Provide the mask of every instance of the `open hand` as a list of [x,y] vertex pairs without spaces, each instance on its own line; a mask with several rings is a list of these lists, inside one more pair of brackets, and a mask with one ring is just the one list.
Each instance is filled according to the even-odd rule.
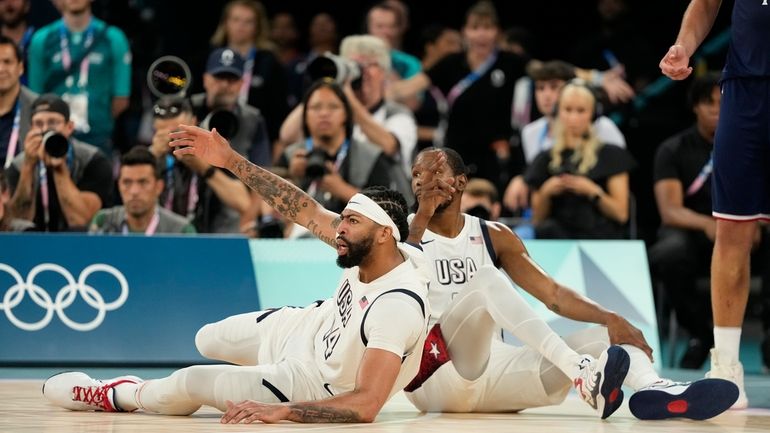
[[171,132],[169,135],[170,140],[169,146],[177,148],[172,153],[177,157],[181,157],[185,155],[192,155],[197,157],[209,164],[219,167],[226,167],[228,162],[234,157],[234,152],[231,148],[227,140],[218,133],[215,129],[208,131],[199,127],[195,126],[180,124],[177,131]]
[[287,406],[279,404],[271,404],[263,403],[251,400],[247,400],[237,404],[230,401],[226,401],[228,409],[223,415],[220,421],[223,424],[252,423],[256,421],[260,421],[266,423],[275,423],[286,419],[290,413],[290,409]]

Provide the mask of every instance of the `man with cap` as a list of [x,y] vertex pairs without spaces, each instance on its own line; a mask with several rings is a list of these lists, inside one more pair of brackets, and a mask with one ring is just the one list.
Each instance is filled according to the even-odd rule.
[[365,190],[354,195],[340,215],[325,209],[294,185],[274,174],[249,162],[231,148],[221,135],[192,126],[180,125],[180,131],[171,134],[175,155],[196,155],[212,165],[226,168],[261,195],[263,200],[337,250],[337,264],[345,268],[334,296],[304,308],[288,307],[238,315],[203,327],[196,336],[196,345],[204,356],[236,364],[195,366],[180,370],[166,378],[144,382],[130,375],[99,382],[78,371],[52,376],[44,385],[43,393],[50,403],[72,410],[125,411],[139,410],[172,415],[192,414],[203,404],[225,411],[221,423],[294,421],[299,422],[372,422],[386,401],[416,374],[427,324],[427,265],[420,251],[402,242],[408,235],[406,202],[399,193],[381,188]]
[[162,207],[186,218],[193,224],[198,232],[207,233],[238,232],[240,221],[251,208],[251,199],[248,189],[240,181],[229,176],[223,171],[194,156],[175,157],[169,144],[169,135],[180,123],[189,124],[197,123],[190,101],[182,96],[164,96],[157,101],[153,108],[153,127],[155,132],[149,149],[157,159],[161,166],[161,177],[164,181],[164,187],[160,195],[160,203]]
[[[218,132],[226,137],[237,152],[256,164],[262,166],[270,166],[272,159],[272,149],[264,118],[258,109],[239,100],[239,94],[243,78],[244,60],[238,53],[229,48],[216,48],[209,54],[203,79],[204,93],[192,95],[190,99],[201,127],[208,129],[216,128]],[[228,225],[228,231],[239,231],[242,226],[252,223],[256,219],[260,205],[256,195],[251,194],[251,204],[247,212],[240,214],[240,220]],[[230,214],[231,219],[235,218],[235,214]]]
[[74,124],[70,117],[70,108],[66,102],[54,94],[45,94],[36,99],[32,106],[31,126],[24,140],[24,151],[16,157],[7,172],[8,180],[14,193],[11,202],[11,208],[15,217],[33,221],[38,231],[74,231],[85,230],[88,224],[99,209],[111,205],[113,184],[111,165],[102,152],[94,146],[72,138]]

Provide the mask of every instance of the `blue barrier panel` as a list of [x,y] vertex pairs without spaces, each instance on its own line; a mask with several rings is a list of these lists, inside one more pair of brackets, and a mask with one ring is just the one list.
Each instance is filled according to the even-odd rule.
[[140,237],[69,235],[2,235],[0,241],[0,363],[188,363],[201,361],[194,344],[195,333],[203,325],[230,315],[260,309],[247,240],[239,238],[181,237]]

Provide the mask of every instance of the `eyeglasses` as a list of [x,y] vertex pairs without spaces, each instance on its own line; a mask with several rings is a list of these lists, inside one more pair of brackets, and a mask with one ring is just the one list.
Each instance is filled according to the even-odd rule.
[[56,128],[65,123],[62,119],[49,119],[46,121],[40,120],[36,120],[32,121],[32,126],[37,129],[47,130]]

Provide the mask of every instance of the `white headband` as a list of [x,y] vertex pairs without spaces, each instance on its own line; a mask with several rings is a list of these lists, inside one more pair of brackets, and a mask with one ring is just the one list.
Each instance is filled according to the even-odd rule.
[[357,193],[349,200],[345,208],[345,209],[356,212],[370,219],[376,223],[383,226],[390,227],[392,230],[392,234],[396,241],[400,241],[401,239],[400,232],[396,225],[390,217],[378,204],[368,197],[360,193]]

